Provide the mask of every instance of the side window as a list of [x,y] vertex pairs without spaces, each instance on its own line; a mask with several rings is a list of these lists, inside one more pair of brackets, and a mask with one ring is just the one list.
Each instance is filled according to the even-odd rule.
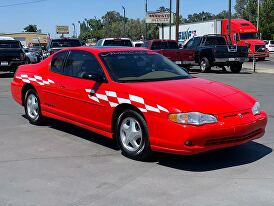
[[68,53],[68,51],[63,51],[65,52],[60,52],[54,55],[51,62],[51,71],[54,72],[59,73],[63,73],[63,69],[64,63]]
[[101,46],[103,40],[101,38],[99,41],[98,39],[96,46]]
[[193,38],[191,39],[187,42],[187,43],[184,48],[187,49],[192,49],[193,48],[193,44],[194,40]]
[[70,76],[74,77],[83,78],[83,75],[87,74],[90,75],[98,75],[98,74],[102,75],[104,74],[102,69],[99,63],[96,58],[96,57],[89,53],[84,51],[71,51],[64,67],[64,74]]

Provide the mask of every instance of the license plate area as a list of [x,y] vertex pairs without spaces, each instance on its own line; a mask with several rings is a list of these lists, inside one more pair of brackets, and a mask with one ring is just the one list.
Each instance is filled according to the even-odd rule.
[[2,61],[1,64],[1,66],[8,66],[10,64],[6,61]]

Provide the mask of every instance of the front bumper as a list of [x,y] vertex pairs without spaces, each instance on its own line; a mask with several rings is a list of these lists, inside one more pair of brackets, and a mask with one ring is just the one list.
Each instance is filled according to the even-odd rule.
[[[254,116],[250,113],[242,119],[240,117],[236,116],[229,120],[225,120],[221,118],[217,124],[211,124],[200,126],[181,125],[172,123],[168,123],[168,125],[163,127],[157,127],[157,131],[155,133],[152,131],[150,142],[151,142],[151,150],[156,151],[178,154],[189,155],[201,153],[213,150],[216,150],[239,145],[243,144],[252,140],[257,139],[263,136],[265,132],[265,128],[267,123],[267,116],[265,112],[261,112],[261,114]],[[186,141],[191,141],[192,145],[187,147]],[[156,137],[154,135],[160,135]]]
[[[16,69],[18,66],[26,64],[26,61],[11,61],[7,62],[7,64],[4,64],[0,63],[0,71],[9,71],[13,69]],[[1,61],[4,62],[6,61]]]
[[269,57],[269,53],[268,52],[266,53],[267,52],[261,53],[263,52],[258,52],[254,54],[250,53],[248,54],[248,58],[253,58],[253,54],[255,58],[265,58]]

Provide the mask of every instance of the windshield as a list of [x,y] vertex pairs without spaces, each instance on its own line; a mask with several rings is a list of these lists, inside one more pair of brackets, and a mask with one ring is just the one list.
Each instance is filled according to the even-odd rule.
[[76,47],[81,46],[81,45],[80,41],[75,39],[76,40],[68,39],[61,39],[57,40],[52,40],[51,44],[51,48],[58,47]]
[[0,48],[21,48],[20,43],[19,41],[0,41]]
[[154,42],[153,43],[151,47],[152,50],[168,49],[179,49],[177,42],[166,42],[168,41],[164,42],[159,41],[157,42],[158,41]]
[[130,40],[123,40],[119,39],[115,39],[113,40],[105,40],[104,42],[104,46],[120,46],[127,47],[131,47],[133,46]]
[[181,68],[166,58],[161,55],[156,53],[152,53],[144,51],[130,51],[128,52],[115,52],[101,53],[100,56],[107,68],[113,80],[119,82],[132,82],[151,81],[155,81],[170,80],[191,78],[191,76]]
[[257,33],[240,33],[240,38],[241,40],[254,39],[258,39]]
[[274,41],[270,41],[271,46],[273,43],[274,45]]

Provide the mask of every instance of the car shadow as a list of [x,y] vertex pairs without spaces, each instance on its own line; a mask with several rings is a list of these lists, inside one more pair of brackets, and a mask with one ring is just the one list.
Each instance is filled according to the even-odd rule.
[[13,78],[14,77],[14,73],[0,73],[0,78]]
[[[113,139],[110,139],[101,135],[97,134],[85,129],[68,123],[53,119],[47,118],[44,123],[39,126],[43,127],[47,127],[78,137],[86,140],[103,146],[114,150],[118,151],[119,149],[116,143]],[[24,115],[21,116],[26,119],[28,118]]]
[[236,147],[228,148],[223,150],[219,150],[202,154],[189,156],[183,156],[157,153],[155,156],[155,161],[158,161],[158,164],[163,166],[185,171],[200,172],[210,171],[233,167],[248,164],[257,161],[271,153],[272,153],[272,149],[262,144],[252,141],[250,142]]

